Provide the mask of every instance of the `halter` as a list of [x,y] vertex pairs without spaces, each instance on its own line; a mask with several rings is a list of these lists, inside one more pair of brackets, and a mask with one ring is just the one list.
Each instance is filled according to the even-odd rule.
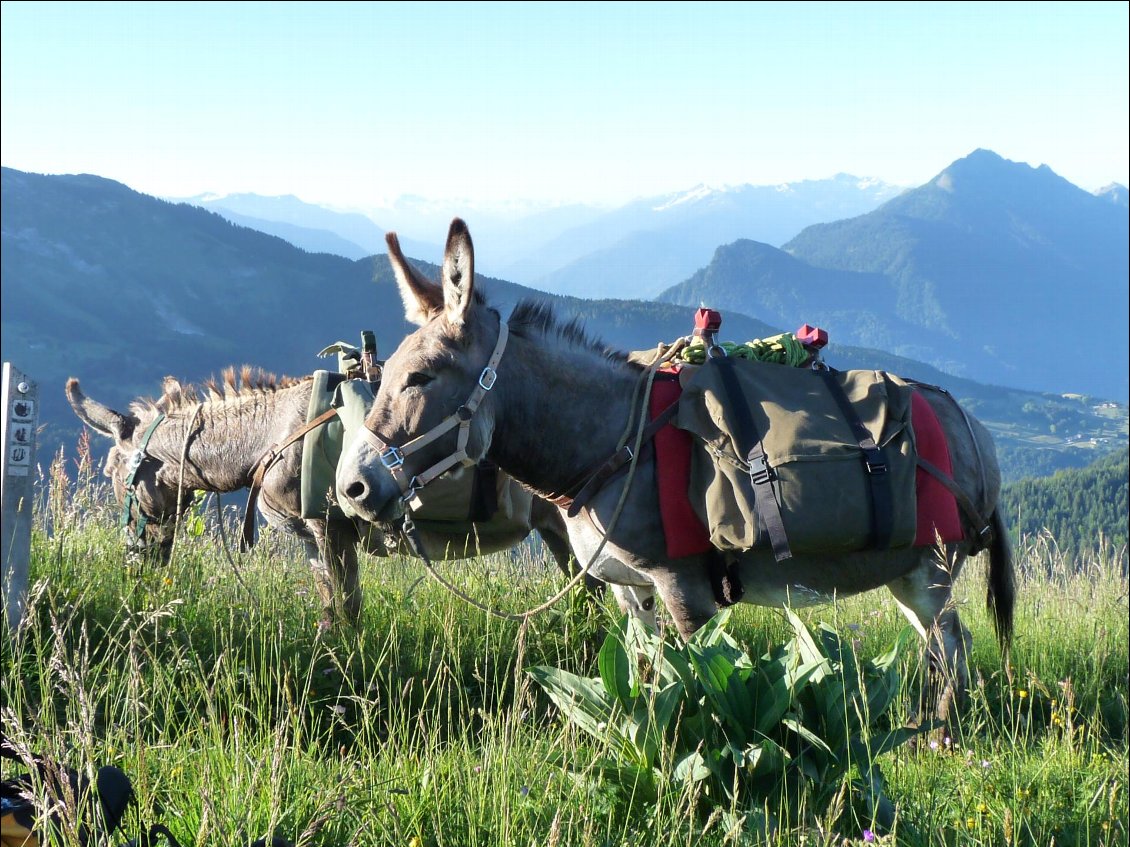
[[[129,473],[124,481],[125,493],[123,500],[123,510],[120,521],[120,527],[127,538],[127,546],[132,550],[142,550],[146,548],[144,541],[144,530],[148,522],[154,519],[143,511],[136,487],[136,475],[145,461],[152,458],[146,452],[149,443],[157,427],[167,416],[161,412],[154,419],[146,430],[138,446],[129,457],[128,464]],[[133,519],[132,507],[136,504],[137,515],[136,528],[130,526]]]
[[[360,432],[378,452],[383,467],[389,471],[401,490],[403,503],[414,508],[419,508],[418,493],[424,486],[456,465],[468,461],[466,448],[469,438],[471,421],[483,398],[493,387],[497,378],[497,367],[505,349],[509,331],[506,321],[500,318],[499,335],[495,347],[467,401],[437,425],[398,448],[385,441],[366,425]],[[404,467],[405,459],[444,435],[457,426],[458,430],[454,452],[417,475],[409,476]]]

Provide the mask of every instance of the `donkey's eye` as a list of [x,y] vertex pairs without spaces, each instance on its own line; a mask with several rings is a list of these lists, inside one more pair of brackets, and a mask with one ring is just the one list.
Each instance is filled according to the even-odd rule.
[[425,385],[434,380],[434,375],[426,372],[410,372],[405,383],[405,388],[418,387]]

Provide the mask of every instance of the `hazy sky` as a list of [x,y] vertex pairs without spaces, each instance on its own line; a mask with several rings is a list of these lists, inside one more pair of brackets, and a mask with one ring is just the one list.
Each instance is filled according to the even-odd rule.
[[364,209],[404,194],[487,203],[516,200],[615,202],[708,184],[768,184],[848,173],[905,185],[920,184],[980,146],[1016,161],[1046,165],[1086,190],[1128,180],[1128,3],[1084,3],[580,3],[75,3],[3,2],[1,32],[2,165],[40,173],[95,173],[153,195],[181,197],[205,192],[294,194],[309,202]]

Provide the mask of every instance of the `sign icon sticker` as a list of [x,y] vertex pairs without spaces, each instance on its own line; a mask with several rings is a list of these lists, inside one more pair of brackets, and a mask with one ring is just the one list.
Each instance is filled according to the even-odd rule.
[[31,421],[34,417],[35,411],[35,401],[28,399],[17,399],[12,405],[12,421],[23,422]]

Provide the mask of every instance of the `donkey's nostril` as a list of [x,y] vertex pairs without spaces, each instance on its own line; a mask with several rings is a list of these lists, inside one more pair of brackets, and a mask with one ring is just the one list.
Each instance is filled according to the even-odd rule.
[[365,484],[362,480],[356,480],[347,486],[344,493],[350,500],[359,501],[363,499],[367,492],[367,488]]

